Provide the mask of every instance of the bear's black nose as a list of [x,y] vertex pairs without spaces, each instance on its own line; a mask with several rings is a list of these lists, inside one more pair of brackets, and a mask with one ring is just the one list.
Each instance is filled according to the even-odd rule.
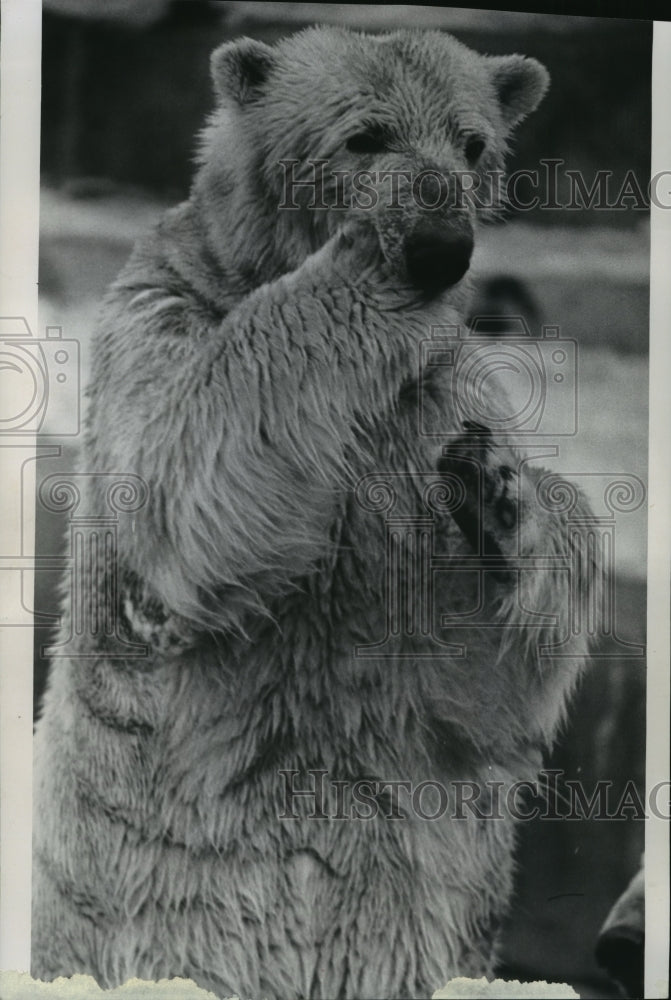
[[407,237],[405,249],[407,270],[412,283],[424,291],[436,294],[456,284],[468,270],[473,249],[473,235],[468,231],[419,226]]

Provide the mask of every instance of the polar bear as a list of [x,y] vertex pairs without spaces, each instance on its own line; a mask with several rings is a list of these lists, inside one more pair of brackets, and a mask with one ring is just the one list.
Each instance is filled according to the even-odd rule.
[[[107,987],[130,978],[189,977],[222,997],[427,997],[452,975],[488,975],[495,959],[496,929],[511,891],[515,829],[512,810],[494,808],[495,789],[534,777],[586,655],[586,642],[570,660],[541,659],[537,647],[560,633],[567,581],[555,565],[570,557],[572,542],[562,510],[542,501],[543,474],[509,440],[468,410],[473,386],[448,365],[425,364],[422,346],[436,330],[459,328],[468,307],[470,258],[489,180],[500,170],[512,129],[540,102],[548,84],[547,72],[533,58],[480,56],[444,33],[403,31],[377,37],[318,27],[268,46],[246,38],[221,46],[211,60],[218,105],[205,131],[192,194],[140,242],[106,299],[96,342],[82,465],[89,507],[102,506],[109,474],[132,474],[146,485],[146,501],[118,524],[112,591],[108,573],[85,567],[87,601],[118,590],[116,633],[147,649],[144,658],[119,657],[105,632],[66,630],[74,655],[55,660],[37,734],[33,973],[45,978],[85,971]],[[505,414],[505,394],[488,380],[490,413]]]

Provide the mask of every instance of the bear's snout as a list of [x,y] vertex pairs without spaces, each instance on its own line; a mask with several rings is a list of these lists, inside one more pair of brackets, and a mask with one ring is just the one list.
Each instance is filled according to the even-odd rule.
[[406,237],[405,248],[406,266],[410,279],[414,285],[424,291],[436,294],[449,288],[459,282],[469,268],[474,245],[473,234],[471,229],[440,226],[430,223],[421,223]]

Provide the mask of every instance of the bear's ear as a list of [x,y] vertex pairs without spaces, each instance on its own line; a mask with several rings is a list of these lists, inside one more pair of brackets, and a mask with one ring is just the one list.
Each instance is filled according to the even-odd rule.
[[540,103],[548,89],[550,80],[549,73],[541,63],[534,59],[518,55],[491,58],[493,81],[499,100],[504,119],[511,128],[535,109]]
[[232,100],[240,106],[255,100],[275,61],[273,50],[262,42],[248,38],[244,38],[221,45],[211,56],[211,71],[217,95],[227,104]]

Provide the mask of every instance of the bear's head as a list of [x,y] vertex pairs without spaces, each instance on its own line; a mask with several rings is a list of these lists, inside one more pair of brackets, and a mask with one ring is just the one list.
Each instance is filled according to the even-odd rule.
[[373,36],[331,27],[309,29],[271,46],[246,38],[222,45],[211,58],[218,107],[205,134],[196,194],[205,192],[215,234],[215,247],[248,273],[254,285],[296,267],[331,236],[352,212],[368,212],[376,225],[385,257],[422,291],[441,292],[457,284],[469,268],[476,218],[496,211],[504,158],[512,130],[541,101],[549,82],[548,72],[536,60],[516,55],[496,57],[478,55],[446,33],[405,31]]

